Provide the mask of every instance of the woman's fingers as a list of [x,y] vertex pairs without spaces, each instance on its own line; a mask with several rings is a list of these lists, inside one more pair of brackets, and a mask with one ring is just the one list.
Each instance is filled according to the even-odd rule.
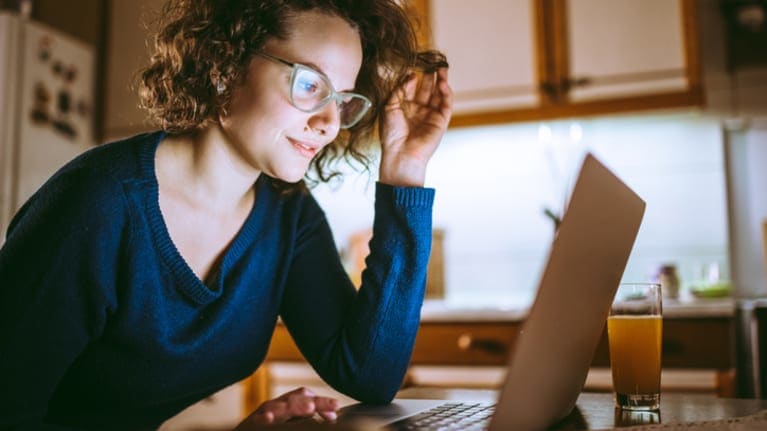
[[255,419],[260,423],[264,423],[283,422],[289,418],[288,406],[288,402],[279,399],[275,399],[263,403],[255,412]]
[[336,413],[340,406],[338,401],[335,399],[327,397],[316,396],[314,398],[315,410],[323,419],[328,420],[335,420],[337,417],[337,413]]
[[272,400],[262,403],[250,418],[253,423],[261,424],[282,423],[294,418],[301,417],[311,417],[316,413],[327,420],[335,420],[337,411],[339,407],[339,402],[333,398],[318,396],[308,389],[302,387],[284,394]]
[[270,410],[261,410],[261,406],[259,409],[248,417],[244,423],[247,424],[258,425],[262,425],[271,424],[276,422],[276,418],[274,412]]
[[281,395],[275,399],[283,400],[287,401],[291,396],[299,395],[304,396],[314,396],[315,394],[309,389],[305,387],[300,387],[288,392]]
[[404,109],[404,105],[409,101],[414,99],[418,81],[415,73],[411,73],[401,85],[400,87],[395,90],[387,104],[387,110],[393,110]]
[[438,109],[439,109],[446,121],[445,126],[446,128],[452,116],[454,100],[453,97],[453,93],[452,89],[449,84],[447,78],[447,68],[444,71],[444,79],[440,83],[442,94],[442,102]]
[[262,418],[263,422],[261,423],[269,424],[273,423],[275,420],[275,416],[273,412],[267,411],[262,416]]
[[409,101],[414,99],[418,85],[418,78],[417,73],[411,72],[404,84],[404,92],[403,96],[404,96],[400,102],[405,101]]
[[448,68],[440,68],[437,72],[437,87],[438,91],[433,91],[430,101],[430,107],[437,110],[443,111],[447,108],[448,110],[452,105],[452,91],[448,83]]
[[428,105],[433,95],[435,84],[436,77],[436,73],[432,72],[423,73],[420,85],[418,88],[414,101],[418,104],[423,105]]

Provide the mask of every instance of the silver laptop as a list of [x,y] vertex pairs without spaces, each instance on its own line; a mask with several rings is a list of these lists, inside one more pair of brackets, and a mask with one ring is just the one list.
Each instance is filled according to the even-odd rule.
[[643,217],[645,202],[592,155],[586,154],[562,221],[553,240],[545,270],[542,275],[535,300],[525,320],[509,359],[505,383],[494,406],[472,403],[467,406],[440,400],[417,400],[395,399],[390,405],[380,406],[356,404],[343,408],[339,415],[339,423],[366,422],[365,428],[418,429],[415,419],[427,418],[435,410],[441,417],[465,408],[470,412],[479,412],[484,419],[454,429],[525,430],[541,430],[559,422],[571,412],[584,385],[591,362],[604,328],[610,305],[621,279]]

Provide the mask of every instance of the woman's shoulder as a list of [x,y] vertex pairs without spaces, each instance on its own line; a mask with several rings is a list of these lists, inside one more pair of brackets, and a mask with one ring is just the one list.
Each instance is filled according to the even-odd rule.
[[151,132],[137,135],[127,138],[102,144],[86,151],[62,167],[51,179],[74,172],[99,176],[107,176],[118,179],[124,179],[128,177],[138,177],[152,174],[154,157],[157,146],[164,136],[164,132]]
[[124,186],[125,182],[143,178],[146,169],[143,160],[154,154],[152,146],[159,137],[155,134],[138,135],[131,138],[100,145],[83,153],[63,166],[46,181],[21,207],[14,218],[17,219],[28,213],[46,214],[52,212],[68,213],[77,211],[81,216],[85,213],[96,215],[106,212],[110,214],[124,205]]
[[154,177],[153,163],[156,146],[162,136],[161,132],[137,135],[126,139],[103,144],[86,151],[63,166],[40,188],[39,193],[62,193],[66,191],[77,193],[89,193],[98,196],[104,193],[109,194],[114,192],[114,188],[128,182],[146,180]]

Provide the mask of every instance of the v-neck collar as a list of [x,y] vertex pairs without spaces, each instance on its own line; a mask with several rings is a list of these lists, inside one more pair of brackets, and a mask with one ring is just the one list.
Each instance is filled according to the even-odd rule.
[[254,185],[255,189],[255,199],[252,207],[242,226],[224,252],[219,264],[214,270],[217,274],[213,277],[209,277],[213,285],[209,286],[197,276],[180,253],[171,238],[160,208],[159,199],[159,184],[157,178],[155,160],[156,151],[160,142],[165,138],[165,133],[159,131],[154,138],[141,150],[140,167],[142,176],[147,182],[148,186],[144,204],[150,231],[163,263],[168,267],[177,283],[177,288],[190,299],[201,305],[208,304],[221,296],[225,288],[224,284],[227,272],[232,263],[245,251],[249,244],[253,243],[257,233],[259,213],[264,206],[259,204],[271,190],[265,176],[261,175]]

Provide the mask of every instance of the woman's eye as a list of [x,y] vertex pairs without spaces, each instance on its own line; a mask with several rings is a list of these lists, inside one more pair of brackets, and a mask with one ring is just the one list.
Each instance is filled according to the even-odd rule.
[[318,91],[318,86],[316,82],[314,82],[306,80],[301,80],[297,82],[297,89],[306,94],[315,93]]
[[297,75],[294,84],[294,92],[304,97],[314,96],[322,96],[325,91],[325,86],[320,76],[309,71],[303,71]]

